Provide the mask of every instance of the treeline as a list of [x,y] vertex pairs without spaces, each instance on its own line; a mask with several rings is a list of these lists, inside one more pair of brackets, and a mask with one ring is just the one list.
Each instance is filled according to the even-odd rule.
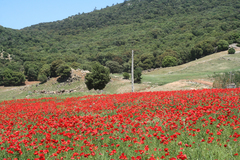
[[71,71],[71,67],[73,68],[79,67],[77,63],[73,63],[72,66],[70,66],[65,62],[61,60],[56,60],[49,64],[45,64],[42,62],[37,62],[27,61],[22,64],[18,62],[13,62],[6,63],[6,66],[1,68],[0,71],[0,85],[11,86],[21,85],[25,84],[26,77],[29,81],[39,81],[43,83],[47,81],[49,77],[58,77],[63,80],[69,77],[70,77]]
[[[29,80],[37,80],[41,69],[45,65],[50,65],[56,60],[62,60],[70,67],[75,68],[79,68],[91,71],[92,63],[98,62],[105,66],[109,67],[112,73],[125,72],[130,72],[131,51],[134,50],[135,54],[135,67],[141,67],[143,70],[152,68],[173,66],[185,63],[222,50],[227,50],[230,43],[240,43],[240,1],[234,0],[215,0],[207,1],[185,0],[130,0],[123,3],[114,5],[100,10],[95,10],[90,13],[83,13],[71,16],[63,20],[49,23],[43,23],[19,30],[14,30],[0,26],[0,50],[11,55],[12,60],[0,59],[0,67],[2,70],[7,69],[24,74]],[[28,75],[34,70],[35,76]]]

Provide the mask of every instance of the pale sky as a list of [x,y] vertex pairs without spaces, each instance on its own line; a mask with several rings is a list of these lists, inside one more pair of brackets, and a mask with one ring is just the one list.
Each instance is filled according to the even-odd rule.
[[0,0],[0,25],[4,27],[15,29],[20,29],[36,24],[44,22],[50,22],[64,19],[70,16],[80,13],[84,12],[85,13],[93,11],[95,7],[98,9],[104,8],[107,6],[112,6],[113,4],[122,3],[125,1],[123,0],[106,0],[102,1],[98,0]]

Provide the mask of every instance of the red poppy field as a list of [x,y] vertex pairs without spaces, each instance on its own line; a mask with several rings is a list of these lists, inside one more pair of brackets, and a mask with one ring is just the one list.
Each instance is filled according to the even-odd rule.
[[151,92],[145,92],[108,95],[100,95],[61,99],[52,98],[32,99],[27,99],[7,101],[0,103],[1,110],[0,119],[0,159],[31,159],[39,160],[44,159],[85,159],[108,160],[115,159],[142,160],[167,159],[171,160],[198,159],[240,159],[240,144],[239,140],[240,134],[240,89],[207,89],[205,90],[177,91]]

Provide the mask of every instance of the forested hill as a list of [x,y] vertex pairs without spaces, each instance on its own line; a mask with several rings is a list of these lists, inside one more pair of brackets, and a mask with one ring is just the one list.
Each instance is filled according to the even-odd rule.
[[0,59],[0,69],[9,68],[14,71],[20,72],[23,71],[27,75],[29,66],[35,65],[34,70],[37,75],[44,64],[50,65],[55,59],[60,59],[66,62],[66,64],[74,68],[91,69],[92,62],[99,61],[102,65],[111,66],[117,66],[118,70],[113,72],[128,71],[131,50],[135,50],[135,65],[145,69],[160,67],[164,67],[181,64],[221,50],[227,49],[227,45],[234,42],[240,43],[240,0],[210,0],[206,1],[194,0],[130,0],[99,10],[95,10],[90,13],[80,13],[59,21],[46,23],[42,23],[25,28],[21,30],[16,30],[5,28],[0,26],[0,52],[4,51],[3,57],[7,57],[9,53],[13,59],[10,61],[4,58]]

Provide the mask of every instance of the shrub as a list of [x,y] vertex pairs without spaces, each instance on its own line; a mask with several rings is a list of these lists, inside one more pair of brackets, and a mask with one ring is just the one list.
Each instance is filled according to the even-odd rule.
[[154,66],[154,62],[155,58],[152,54],[144,54],[140,56],[139,59],[140,60],[139,65],[143,70],[149,69],[153,67]]
[[200,58],[210,54],[214,53],[214,46],[213,48],[214,43],[213,41],[207,40],[206,41],[202,41],[197,44],[192,48],[190,53],[192,54],[190,55],[192,60],[195,60],[196,58]]
[[221,51],[228,50],[229,44],[228,42],[224,40],[220,40],[217,44],[218,48],[218,51]]
[[54,77],[58,76],[56,70],[57,72],[58,67],[65,62],[61,60],[56,60],[52,62],[50,68],[51,76]]
[[240,71],[234,71],[232,72],[227,72],[219,74],[215,74],[212,76],[214,79],[213,87],[216,88],[225,88],[229,85],[228,84],[232,83],[236,83],[235,84],[238,88],[240,85]]
[[0,77],[1,85],[10,86],[16,86],[24,84],[25,80],[25,78],[24,74],[20,72],[16,72],[11,70],[7,68],[6,70],[5,68],[4,72],[3,70]]
[[130,77],[129,73],[125,72],[123,74],[123,79],[129,79]]
[[231,48],[228,50],[228,54],[235,54],[235,49],[233,48]]
[[134,83],[141,83],[141,82],[142,76],[141,78],[142,74],[142,69],[139,67],[137,67],[134,71]]
[[38,76],[38,80],[42,83],[46,82],[48,78],[47,77],[45,74],[39,74]]
[[45,64],[44,64],[40,70],[39,74],[43,74],[47,76],[45,77],[49,77],[51,75],[50,66],[51,65]]
[[70,65],[73,69],[77,69],[80,68],[81,64],[77,62],[72,62],[74,63],[70,63],[72,64]]
[[108,61],[107,60],[106,65],[110,70],[111,73],[121,73],[123,69],[122,64],[121,66],[118,62],[114,61]]
[[37,76],[38,74],[34,67],[30,67],[28,70],[27,75],[29,81],[32,81],[37,80]]
[[167,67],[176,66],[177,64],[177,59],[175,57],[169,56],[167,56],[163,58],[162,65],[163,67]]
[[88,89],[90,90],[93,89],[98,90],[96,89],[102,90],[107,84],[110,80],[110,73],[108,68],[103,68],[105,67],[98,63],[95,63],[92,68],[92,72],[87,74],[85,77],[85,84],[86,84]]
[[57,75],[61,76],[61,78],[66,78],[70,77],[71,73],[71,69],[68,65],[64,63],[65,64],[62,64],[58,67],[56,71]]

